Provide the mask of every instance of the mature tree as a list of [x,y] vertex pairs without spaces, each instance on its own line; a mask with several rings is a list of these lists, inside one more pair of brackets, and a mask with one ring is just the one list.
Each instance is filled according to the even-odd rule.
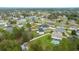
[[17,51],[21,50],[21,49],[20,45],[15,41],[17,40],[2,40],[4,41],[0,42],[0,51]]
[[31,24],[29,23],[27,23],[26,26],[27,27],[30,32],[31,30]]
[[32,38],[32,33],[28,31],[24,31],[23,33],[22,31],[22,36],[23,40],[21,41],[26,42],[27,42],[31,40]]
[[23,26],[22,28],[16,27],[14,27],[13,30],[13,36],[16,38],[14,39],[18,39],[22,37],[22,33],[24,30]]
[[74,30],[72,30],[71,35],[76,35],[76,31]]

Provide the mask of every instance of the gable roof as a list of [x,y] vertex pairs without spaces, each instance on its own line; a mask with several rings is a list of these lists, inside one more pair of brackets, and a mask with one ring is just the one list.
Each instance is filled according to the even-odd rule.
[[65,32],[65,29],[61,27],[56,28],[54,31],[59,32]]
[[38,28],[39,32],[44,32],[43,28],[39,28],[39,30]]
[[58,39],[60,39],[61,41],[62,37],[62,33],[60,32],[53,32],[51,38]]

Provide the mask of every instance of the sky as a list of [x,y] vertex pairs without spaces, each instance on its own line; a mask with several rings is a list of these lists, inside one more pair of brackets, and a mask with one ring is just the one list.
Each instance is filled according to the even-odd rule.
[[33,7],[37,8],[42,7],[40,8],[45,8],[49,7],[47,8],[54,7],[58,7],[56,8],[63,7],[79,7],[79,1],[77,0],[0,0],[0,7],[26,7],[24,8],[28,7],[32,7],[35,8]]

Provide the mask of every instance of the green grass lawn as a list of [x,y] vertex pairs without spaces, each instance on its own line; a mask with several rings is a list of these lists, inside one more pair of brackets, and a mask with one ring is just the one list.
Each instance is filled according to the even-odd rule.
[[79,46],[79,39],[77,39],[74,41],[72,41],[68,38],[63,38],[62,41],[61,40],[59,45],[53,45],[55,44],[51,43],[52,39],[51,40],[51,35],[47,35],[45,36],[44,36],[36,40],[29,42],[28,47],[29,45],[29,51],[77,51],[79,49],[77,49]]
[[36,51],[40,51],[41,50],[42,51],[47,50],[51,50],[51,39],[50,35],[45,35],[47,36],[44,36],[36,40],[29,42],[29,50]]

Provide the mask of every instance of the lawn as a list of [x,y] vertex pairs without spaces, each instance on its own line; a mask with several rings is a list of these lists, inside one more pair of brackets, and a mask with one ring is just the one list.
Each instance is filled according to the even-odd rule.
[[55,46],[52,42],[51,44],[52,38],[51,40],[51,35],[50,34],[45,36],[44,36],[36,40],[34,40],[30,42],[29,41],[28,48],[29,46],[29,51],[77,51],[79,48],[79,39],[75,39],[75,41],[70,40],[72,39],[67,38],[63,38],[61,42],[60,40],[60,44],[56,45]]
[[51,49],[51,39],[50,34],[47,35],[42,37],[36,40],[29,42],[29,50],[36,51],[42,51]]

